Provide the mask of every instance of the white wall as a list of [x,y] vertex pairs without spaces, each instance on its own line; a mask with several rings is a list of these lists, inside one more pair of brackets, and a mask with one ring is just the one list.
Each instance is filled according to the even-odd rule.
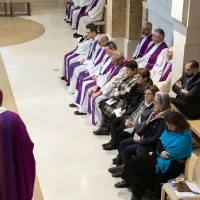
[[147,0],[147,4],[146,5],[148,9],[148,21],[150,21],[153,25],[153,29],[160,28],[162,28],[165,32],[165,40],[169,47],[170,46],[171,46],[173,42],[173,29],[174,31],[173,23],[174,25],[173,19],[171,16],[171,10],[172,0]]

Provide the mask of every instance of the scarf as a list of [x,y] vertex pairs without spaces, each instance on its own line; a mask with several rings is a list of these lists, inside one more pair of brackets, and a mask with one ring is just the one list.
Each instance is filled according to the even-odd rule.
[[161,136],[160,139],[163,145],[163,147],[169,154],[169,158],[167,159],[162,158],[158,152],[157,153],[157,158],[156,173],[160,172],[158,171],[160,170],[163,175],[168,169],[172,160],[178,160],[186,158],[191,156],[192,150],[192,140],[191,135],[189,130],[185,130],[183,133],[171,132],[167,130],[165,130]]

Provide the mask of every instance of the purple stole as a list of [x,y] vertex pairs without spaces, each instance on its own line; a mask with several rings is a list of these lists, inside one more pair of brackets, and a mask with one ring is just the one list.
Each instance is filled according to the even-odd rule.
[[[91,59],[93,54],[95,51],[98,41],[97,40],[93,42],[95,43],[93,43],[91,43],[92,51],[91,49],[88,55],[87,60],[90,60]],[[93,44],[93,48],[92,45],[92,44]]]
[[96,8],[97,3],[101,0],[93,0],[91,4],[92,4],[91,8],[88,10],[91,11],[95,6]]
[[[152,42],[152,34],[148,36],[140,49],[140,51],[138,55],[137,57],[136,55],[136,59],[139,58],[143,57],[143,56],[145,53],[150,42]],[[143,37],[144,38],[143,36],[140,40],[139,45],[142,41]]]
[[82,7],[77,17],[76,26],[76,30],[78,30],[79,22],[80,22],[80,18],[87,15],[86,13],[85,15],[86,7]]
[[[166,81],[166,79],[167,79],[169,74],[171,73],[172,69],[172,65],[171,63],[169,67],[168,64],[168,63],[167,60],[162,71],[162,73],[161,77],[159,81],[160,82]],[[166,69],[167,67],[168,65],[168,69]]]
[[107,83],[108,82],[113,78],[113,77],[117,75],[122,68],[126,65],[127,61],[128,60],[124,60],[120,66],[116,68],[114,67],[112,70],[110,75],[109,75]]
[[[106,66],[106,70],[105,68],[103,72],[100,71],[100,75],[103,75],[107,73],[113,68],[114,68],[114,65],[112,64],[112,60],[107,67]],[[106,63],[110,57],[108,57],[105,62]]]
[[70,18],[70,14],[72,5],[74,5],[74,3],[72,2],[68,3],[67,4],[67,13],[66,11],[67,15],[67,19],[70,20],[72,20]]
[[73,14],[73,13],[75,10],[79,10],[81,8],[79,6],[77,7],[76,8],[72,10],[71,20],[70,21],[70,25],[72,25],[72,22],[73,18],[72,20]]
[[[147,67],[150,71],[151,70],[156,62],[157,58],[163,49],[168,48],[168,47],[165,42],[162,42],[159,46],[153,53],[150,57],[146,66],[146,69]],[[145,55],[154,47],[155,43],[153,44],[149,47],[145,53]]]

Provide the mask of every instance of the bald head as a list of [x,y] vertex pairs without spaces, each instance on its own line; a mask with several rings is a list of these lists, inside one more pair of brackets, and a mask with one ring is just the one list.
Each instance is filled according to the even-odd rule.
[[100,47],[105,47],[105,46],[109,40],[109,39],[106,34],[101,34],[98,40],[98,43]]
[[152,32],[152,24],[149,22],[145,22],[142,26],[141,32],[142,30],[142,35],[147,36],[151,34]]
[[3,98],[3,93],[1,89],[0,90],[0,108],[2,106]]
[[171,60],[172,60],[173,56],[173,47],[169,47],[167,51],[167,52],[166,56],[168,61]]
[[113,53],[112,58],[112,62],[115,66],[119,66],[123,61],[124,60],[124,56],[123,53],[117,51]]

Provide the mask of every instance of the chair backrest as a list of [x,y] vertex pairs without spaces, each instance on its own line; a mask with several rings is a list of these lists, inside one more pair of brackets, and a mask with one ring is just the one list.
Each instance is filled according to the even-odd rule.
[[198,186],[199,188],[200,186],[200,154],[195,165],[193,175],[193,180]]

